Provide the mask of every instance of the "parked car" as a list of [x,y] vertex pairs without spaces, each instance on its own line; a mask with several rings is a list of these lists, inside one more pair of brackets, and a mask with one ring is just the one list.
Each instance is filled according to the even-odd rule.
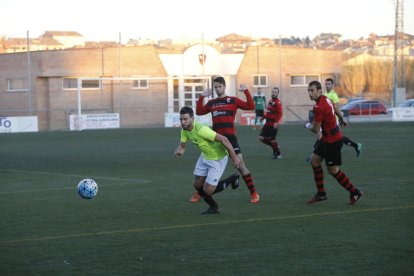
[[349,98],[347,104],[351,103],[355,101],[359,101],[364,100],[366,99],[363,97],[352,97],[354,98]]
[[406,100],[398,105],[398,106],[387,109],[388,114],[389,113],[393,113],[391,112],[396,108],[405,108],[403,109],[408,108],[406,109],[414,108],[414,99],[410,99]]
[[354,101],[345,105],[341,108],[341,111],[345,113],[343,114],[354,115],[372,115],[385,114],[387,113],[387,109],[384,104],[379,101],[375,100],[357,100],[359,101]]

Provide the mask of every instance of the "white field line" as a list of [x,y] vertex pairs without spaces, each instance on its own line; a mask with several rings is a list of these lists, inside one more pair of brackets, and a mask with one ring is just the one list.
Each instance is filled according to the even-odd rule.
[[76,238],[99,236],[106,236],[122,234],[137,233],[157,231],[161,231],[183,229],[220,225],[241,224],[245,224],[266,221],[271,221],[295,219],[328,216],[343,215],[363,213],[391,211],[414,208],[413,204],[408,206],[387,207],[379,208],[374,208],[355,210],[355,209],[347,211],[337,211],[316,213],[304,214],[300,215],[282,216],[268,217],[226,221],[205,223],[174,225],[154,227],[125,229],[109,231],[104,231],[92,233],[85,233],[50,236],[31,238],[26,238],[11,240],[6,240],[0,241],[0,246],[2,245],[19,243],[30,242],[35,242],[52,240]]
[[[91,178],[98,181],[99,180],[109,180],[117,183],[115,184],[106,184],[103,186],[115,186],[131,184],[126,182],[141,183],[147,183],[152,182],[148,180],[136,179],[121,178],[102,176],[90,176],[71,174],[66,174],[46,172],[36,171],[10,170],[12,169],[0,169],[0,171],[23,174],[32,174],[53,176],[66,177],[76,177],[80,180],[84,178]],[[52,188],[34,189],[15,191],[4,192],[0,192],[0,194],[23,193],[28,192],[44,191],[53,190],[69,190],[74,188],[72,187],[60,187],[56,188]]]

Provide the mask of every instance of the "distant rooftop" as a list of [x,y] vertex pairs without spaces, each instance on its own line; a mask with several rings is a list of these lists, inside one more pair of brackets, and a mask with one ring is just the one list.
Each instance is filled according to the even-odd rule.
[[81,37],[82,35],[77,32],[73,31],[44,31],[46,32],[42,35],[45,37],[62,36],[77,36]]

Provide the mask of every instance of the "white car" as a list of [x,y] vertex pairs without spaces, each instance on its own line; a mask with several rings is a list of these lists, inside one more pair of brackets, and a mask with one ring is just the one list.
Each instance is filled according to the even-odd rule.
[[392,113],[393,110],[397,108],[399,109],[403,108],[403,109],[407,108],[410,109],[414,108],[414,99],[408,99],[401,103],[397,106],[396,107],[388,108],[387,111],[388,113]]

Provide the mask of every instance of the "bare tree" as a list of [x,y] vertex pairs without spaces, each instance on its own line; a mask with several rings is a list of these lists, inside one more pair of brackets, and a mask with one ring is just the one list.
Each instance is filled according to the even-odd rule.
[[[351,97],[356,96],[361,96],[362,92],[369,93],[372,97],[379,98],[388,99],[391,92],[392,92],[393,79],[393,65],[391,60],[372,59],[365,61],[361,64],[351,64],[343,65],[342,69],[341,80],[342,87],[344,91],[343,95]],[[407,99],[414,97],[414,73],[414,60],[409,59],[405,60],[406,84]]]
[[406,86],[407,98],[414,98],[414,60],[412,59],[406,59],[405,62],[405,70],[406,82]]
[[392,61],[373,60],[365,62],[364,67],[366,73],[367,81],[367,91],[368,91],[374,94],[379,94],[390,93],[392,89]]
[[342,69],[342,74],[341,78],[344,90],[345,93],[349,96],[354,96],[358,95],[362,92],[363,92],[366,86],[366,80],[365,71],[363,67],[363,65],[344,65]]

